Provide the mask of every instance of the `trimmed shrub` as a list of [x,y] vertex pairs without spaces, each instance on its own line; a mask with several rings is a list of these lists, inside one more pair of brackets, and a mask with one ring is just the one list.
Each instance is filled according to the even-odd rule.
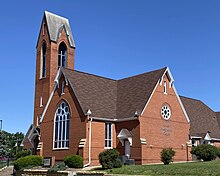
[[191,153],[192,154],[196,155],[198,159],[202,159],[204,161],[210,161],[215,159],[219,154],[219,149],[217,147],[207,144],[203,144],[192,148]]
[[175,151],[171,148],[165,148],[161,151],[160,155],[161,153],[161,160],[164,164],[165,165],[171,164],[170,163],[171,161],[172,163],[173,159],[174,154],[175,156]]
[[29,150],[23,150],[21,151],[16,154],[16,158],[19,159],[19,158],[31,155],[31,151]]
[[19,159],[14,162],[14,169],[17,170],[21,170],[26,168],[30,168],[36,166],[41,166],[43,163],[43,158],[41,156],[35,155],[29,155],[31,156],[27,156],[19,158]]
[[50,173],[56,173],[58,171],[65,170],[66,168],[65,164],[63,163],[59,163],[55,165],[47,171]]
[[65,165],[66,165],[70,168],[82,168],[83,166],[83,158],[81,156],[77,155],[71,155],[73,156],[68,156],[64,158],[64,161]]
[[119,158],[117,159],[116,159],[114,164],[113,165],[114,168],[118,168],[122,167],[122,162]]
[[118,150],[114,149],[108,149],[110,150],[106,150],[100,153],[99,156],[99,161],[102,166],[103,169],[107,169],[118,168],[122,166],[122,163],[120,159],[119,158],[119,154]]

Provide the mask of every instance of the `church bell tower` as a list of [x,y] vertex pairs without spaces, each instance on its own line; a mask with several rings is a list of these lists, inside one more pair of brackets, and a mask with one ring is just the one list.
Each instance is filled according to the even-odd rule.
[[49,97],[54,85],[54,81],[58,70],[61,67],[69,68],[70,69],[74,69],[74,56],[75,46],[73,38],[72,33],[68,19],[62,17],[49,12],[45,11],[42,21],[39,35],[36,48],[36,64],[35,87],[34,112],[34,120],[33,124],[38,127],[38,122],[45,107]]

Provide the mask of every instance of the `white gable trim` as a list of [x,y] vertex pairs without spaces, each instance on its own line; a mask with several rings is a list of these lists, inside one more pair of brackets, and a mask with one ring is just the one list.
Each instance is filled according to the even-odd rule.
[[42,114],[39,122],[42,123],[43,120],[49,106],[53,96],[56,89],[59,84],[59,80],[61,73],[61,68],[59,68],[59,69],[56,76],[54,82],[55,80],[55,84],[51,93],[44,109],[43,113]]
[[[62,71],[62,67],[60,67],[58,71],[54,81],[55,83],[55,84],[51,93],[48,100],[44,110],[42,114],[41,118],[39,122],[42,123],[43,120],[49,106],[54,94],[57,87],[59,87],[59,80],[62,74],[64,75],[66,83],[67,86],[68,84],[68,80],[65,75],[66,74]],[[77,97],[77,96],[74,91],[73,87],[70,82],[70,85],[76,97]],[[80,103],[79,101],[80,106],[82,107]],[[79,102],[78,98],[77,99]]]
[[178,93],[177,92],[175,87],[173,83],[173,89],[175,93],[181,107],[185,116],[188,123],[190,123],[190,120],[187,113],[186,112],[186,111],[183,105]]
[[141,114],[141,117],[145,111],[145,110],[147,107],[157,87],[160,83],[165,74],[168,73],[168,75],[170,79],[170,85],[173,84],[173,89],[180,105],[181,106],[181,110],[182,109],[188,123],[190,122],[190,120],[183,105],[178,93],[177,92],[175,87],[173,83],[174,81],[174,79],[169,68],[167,67],[163,74],[163,75],[158,81],[153,91],[150,96],[150,97],[147,102]]
[[160,82],[160,81],[159,79],[153,91],[150,96],[150,97],[147,102],[144,108],[141,113],[141,117],[145,111],[145,110],[147,107],[154,93]]
[[163,75],[163,78],[165,74],[168,73],[168,74],[170,81],[170,82],[174,82],[174,79],[169,68],[170,67],[167,67]]

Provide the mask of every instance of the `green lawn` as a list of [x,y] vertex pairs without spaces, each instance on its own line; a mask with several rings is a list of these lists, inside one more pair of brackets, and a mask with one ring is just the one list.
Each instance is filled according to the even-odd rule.
[[105,170],[110,174],[116,174],[135,175],[139,175],[158,176],[170,176],[174,175],[183,176],[220,176],[220,161],[212,161],[210,162],[203,162],[183,163],[179,163],[167,165],[149,165],[123,166],[122,168],[118,168],[109,170]]

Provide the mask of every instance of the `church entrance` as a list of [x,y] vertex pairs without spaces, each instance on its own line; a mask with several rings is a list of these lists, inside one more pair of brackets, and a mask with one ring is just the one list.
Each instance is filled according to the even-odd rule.
[[33,139],[33,146],[32,153],[33,155],[37,155],[37,149],[39,142],[39,136],[36,135]]
[[131,132],[127,129],[121,129],[121,130],[117,137],[118,137],[121,143],[124,148],[124,155],[121,156],[123,164],[129,164],[131,160],[130,158],[131,154],[132,138],[133,136]]

